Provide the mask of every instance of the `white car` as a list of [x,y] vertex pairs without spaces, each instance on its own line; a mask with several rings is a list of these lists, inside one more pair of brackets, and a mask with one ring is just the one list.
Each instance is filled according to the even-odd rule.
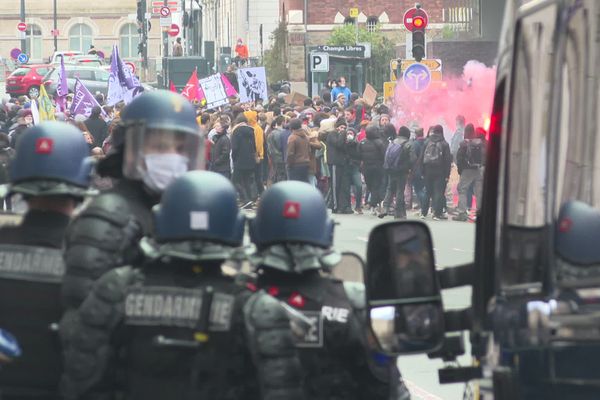
[[54,52],[50,60],[50,64],[60,64],[60,58],[63,57],[65,62],[69,62],[69,60],[71,57],[83,55],[84,54],[80,51],[56,51],[58,52]]

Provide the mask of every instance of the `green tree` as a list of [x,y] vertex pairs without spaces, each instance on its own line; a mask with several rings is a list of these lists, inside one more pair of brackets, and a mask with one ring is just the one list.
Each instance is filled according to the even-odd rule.
[[[383,82],[387,81],[389,76],[389,63],[391,59],[396,58],[395,55],[394,43],[385,36],[381,31],[378,24],[371,33],[363,27],[358,27],[358,43],[371,43],[371,58],[368,63],[367,74],[366,76],[367,82],[374,86],[377,90],[381,92],[383,88]],[[355,25],[345,24],[344,25],[334,28],[328,40],[328,45],[352,45],[356,44],[356,29]]]
[[288,79],[287,58],[287,50],[286,46],[287,38],[287,31],[285,23],[280,23],[278,27],[274,30],[270,36],[270,39],[273,43],[272,49],[265,51],[263,63],[266,69],[267,78],[271,84],[272,83]]

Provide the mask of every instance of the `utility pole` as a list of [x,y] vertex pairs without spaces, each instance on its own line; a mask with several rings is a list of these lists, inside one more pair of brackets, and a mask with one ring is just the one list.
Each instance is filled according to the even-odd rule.
[[54,39],[53,37],[54,45],[54,51],[57,52],[58,50],[58,38],[57,17],[57,0],[53,0],[53,17],[54,35],[53,33]]
[[186,17],[186,0],[181,0],[181,4],[182,14],[183,15],[182,20],[181,27],[183,38],[184,56],[190,55],[189,54],[189,47],[186,39],[188,35],[187,35],[189,19],[190,15],[189,14],[187,20]]
[[[20,5],[21,6],[20,11],[20,16],[21,22],[25,22],[25,13],[26,15],[25,8],[25,0],[21,0]],[[22,37],[21,42],[21,51],[26,53],[30,53],[29,52],[27,48],[27,41],[26,37]]]
[[263,24],[260,24],[259,32],[260,40],[260,47],[261,61],[261,65],[264,65],[264,59],[263,34]]
[[148,26],[149,22],[146,17],[147,9],[147,5],[146,0],[138,0],[137,7],[137,12],[138,32],[140,36],[140,41],[138,45],[138,52],[142,59],[142,68],[143,72],[142,77],[143,79],[147,79],[148,61],[148,46],[147,48],[148,40]]
[[[169,45],[168,32],[164,28],[160,28],[162,29],[163,49],[163,57],[168,57],[169,55]],[[167,0],[163,0],[163,3],[166,8],[168,6],[168,2]]]

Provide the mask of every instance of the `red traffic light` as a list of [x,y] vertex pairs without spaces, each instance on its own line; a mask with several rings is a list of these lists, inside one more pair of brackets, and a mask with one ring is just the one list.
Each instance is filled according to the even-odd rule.
[[421,29],[425,27],[425,21],[423,17],[418,16],[413,18],[413,26],[418,29]]

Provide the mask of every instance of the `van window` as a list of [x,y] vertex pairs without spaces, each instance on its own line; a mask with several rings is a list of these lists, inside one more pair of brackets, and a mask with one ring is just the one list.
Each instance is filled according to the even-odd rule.
[[95,71],[96,80],[99,81],[104,82],[108,82],[109,78],[109,73],[106,71],[102,70],[99,70]]
[[[591,71],[589,65],[590,55],[597,52],[591,33],[589,7],[589,1],[588,5],[574,10],[567,27],[568,33],[566,37],[565,56],[562,60],[561,73],[561,92],[559,105],[560,129],[557,160],[557,180],[555,210],[557,216],[560,206],[570,200],[580,200],[600,207],[598,193],[594,194],[594,187],[600,186],[599,175],[595,170],[594,166],[600,166],[599,161],[594,155],[598,153],[597,112],[587,105],[595,103],[594,98],[597,94],[598,76],[595,70]],[[599,8],[594,3],[591,10]],[[590,75],[594,77],[593,83],[589,79]]]
[[544,225],[546,218],[547,154],[549,150],[548,135],[549,130],[550,100],[549,91],[552,81],[555,21],[557,9],[554,4],[521,19],[515,44],[515,55],[511,96],[509,109],[508,140],[506,188],[507,198],[505,213],[506,224],[522,227],[539,227]]
[[81,80],[95,80],[95,78],[94,71],[90,70],[83,70],[75,69],[73,70],[69,70],[67,73],[68,78],[74,78],[72,79],[78,78]]

